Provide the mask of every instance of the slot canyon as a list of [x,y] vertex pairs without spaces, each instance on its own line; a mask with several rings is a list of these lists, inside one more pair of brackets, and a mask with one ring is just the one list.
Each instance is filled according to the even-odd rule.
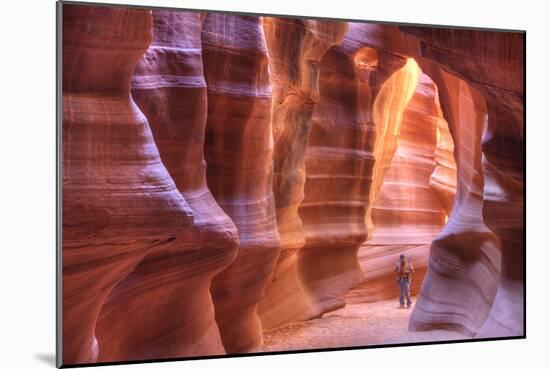
[[[388,344],[410,342],[513,336],[524,335],[524,34],[519,33],[185,11],[64,4],[62,11],[62,304],[63,364],[80,364]],[[402,253],[413,265],[411,309],[399,309],[395,267]]]

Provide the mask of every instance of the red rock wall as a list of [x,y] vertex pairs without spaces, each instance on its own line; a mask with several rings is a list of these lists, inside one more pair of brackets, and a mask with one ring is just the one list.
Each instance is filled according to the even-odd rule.
[[438,98],[436,98],[436,106],[440,119],[437,120],[437,125],[436,132],[437,140],[435,152],[436,167],[430,178],[429,184],[431,188],[435,193],[444,209],[448,218],[453,210],[454,203],[457,185],[457,168],[454,156],[454,142],[447,122],[443,117]]
[[345,303],[343,296],[361,282],[361,270],[357,260],[357,251],[368,235],[367,219],[371,195],[377,189],[376,175],[384,171],[385,160],[392,144],[393,128],[400,124],[404,107],[412,95],[417,76],[416,69],[410,67],[403,58],[377,51],[361,43],[362,25],[351,25],[341,45],[332,47],[320,62],[320,100],[313,113],[313,125],[306,153],[306,171],[305,198],[299,208],[299,215],[303,222],[306,241],[305,246],[298,252],[298,269],[302,285],[312,302],[310,309],[303,313],[302,319],[318,316],[326,312],[343,307]]
[[[410,329],[428,329],[444,327],[470,334],[487,335],[480,329],[490,308],[498,315],[506,311],[508,316],[499,320],[521,324],[523,298],[521,288],[523,281],[518,275],[522,274],[524,245],[516,240],[525,233],[521,224],[523,217],[523,180],[522,176],[523,108],[523,36],[496,32],[460,31],[452,30],[372,25],[364,38],[369,45],[416,59],[422,69],[438,86],[441,106],[455,144],[454,154],[458,169],[457,198],[448,223],[454,230],[445,229],[431,247],[430,270],[423,287],[421,295],[431,287],[438,291],[431,296],[421,297],[411,320]],[[514,237],[503,236],[517,241],[509,243],[516,256],[508,258],[512,277],[502,277],[508,273],[502,272],[499,291],[504,291],[506,304],[516,307],[501,308],[498,299],[493,300],[500,263],[499,239],[484,225],[493,223],[487,216],[490,202],[483,199],[490,195],[492,186],[484,186],[484,175],[491,177],[490,171],[481,169],[482,154],[478,143],[483,135],[483,100],[486,102],[484,114],[506,116],[505,122],[514,122],[499,127],[512,127],[513,134],[504,135],[509,145],[498,144],[499,152],[508,157],[514,157],[510,179],[514,186],[500,184],[507,194],[506,201],[499,197],[499,204],[515,204],[516,213],[501,211],[500,216],[506,213],[513,222],[497,221],[501,226],[505,223],[517,232]],[[442,72],[458,77],[456,82],[443,81]],[[444,296],[444,291],[455,291],[438,303],[433,295]],[[448,192],[443,202],[450,209]],[[491,118],[484,143],[491,132]],[[501,329],[502,335],[514,330]],[[492,230],[498,234],[498,227],[492,226]],[[493,329],[491,335],[500,335]],[[501,287],[515,284],[513,288]]]
[[272,98],[268,67],[268,56],[260,18],[217,14],[207,14],[203,25],[202,40],[204,71],[208,87],[208,108],[205,149],[208,185],[220,207],[231,217],[238,229],[240,241],[238,257],[231,266],[215,278],[212,287],[212,296],[215,306],[216,316],[225,350],[230,353],[246,351],[260,345],[262,341],[262,328],[257,312],[257,305],[264,293],[280,251],[280,245],[272,187],[273,175],[273,140],[271,114]]
[[234,261],[238,244],[237,231],[233,223],[217,204],[206,185],[205,163],[203,151],[207,109],[207,94],[202,65],[200,14],[153,10],[153,42],[135,70],[132,81],[132,96],[149,121],[161,157],[182,196],[187,200],[195,216],[192,228],[173,242],[170,248],[150,253],[125,280],[117,285],[104,307],[96,330],[102,350],[99,357],[99,361],[111,361],[183,357],[198,355],[225,354],[214,315],[214,308],[210,294],[211,279]]
[[371,302],[398,297],[399,291],[396,282],[395,265],[402,252],[415,266],[415,274],[412,281],[411,294],[417,295],[426,272],[428,261],[429,245],[445,224],[445,211],[436,194],[430,187],[430,179],[436,167],[435,156],[438,124],[446,126],[437,101],[435,84],[423,73],[419,78],[415,91],[405,110],[397,135],[397,146],[390,165],[383,178],[383,184],[372,208],[373,231],[370,238],[359,250],[358,257],[363,273],[363,282],[346,297],[347,302]]
[[131,272],[146,254],[154,250],[173,247],[172,241],[183,233],[193,221],[193,214],[162,163],[146,119],[130,97],[130,81],[134,68],[151,42],[151,11],[108,7],[71,6],[63,7],[63,147],[62,170],[63,227],[62,231],[63,251],[63,364],[93,363],[105,347],[98,345],[94,333],[101,307],[114,286]]
[[523,313],[524,255],[525,251],[524,236],[524,102],[524,46],[525,36],[519,33],[487,32],[416,28],[403,29],[421,40],[421,52],[423,57],[435,62],[448,72],[458,77],[479,91],[486,103],[485,107],[487,114],[487,129],[483,135],[482,148],[484,181],[483,186],[482,216],[484,221],[499,238],[501,246],[502,257],[497,295],[491,305],[491,311],[483,326],[477,333],[480,336],[523,334]]
[[481,139],[485,126],[487,117],[483,97],[466,83],[444,72],[439,70],[432,73],[438,85],[441,107],[453,136],[457,169],[457,190],[453,210],[445,227],[432,244],[428,274],[422,288],[421,295],[411,318],[411,327],[421,330],[434,327],[444,327],[471,335],[475,334],[486,317],[496,290],[496,280],[498,276],[499,260],[498,241],[494,235],[484,224],[482,214],[483,184],[483,174],[481,166]]
[[[499,53],[493,56],[498,61],[497,74],[491,68],[486,75],[492,77],[484,89],[488,104],[488,127],[482,142],[483,155],[482,162],[486,178],[484,189],[483,215],[486,223],[500,238],[502,253],[502,260],[499,287],[488,318],[477,336],[516,335],[524,335],[524,331],[525,237],[525,197],[524,96],[524,59],[525,35],[518,34],[510,39],[497,36],[495,41],[498,45]],[[496,84],[502,77],[511,87],[503,92]]]
[[331,46],[341,43],[347,27],[347,23],[264,17],[263,24],[269,56],[270,79],[273,91],[273,108],[274,168],[273,185],[278,229],[281,239],[281,252],[265,294],[259,305],[259,312],[263,329],[268,329],[300,319],[302,313],[309,309],[310,301],[308,295],[304,292],[297,269],[297,252],[305,243],[302,222],[298,214],[298,207],[304,198],[304,187],[306,178],[305,155],[312,124],[311,120],[313,111],[319,100],[319,62]]
[[226,15],[63,5],[63,364],[246,352],[262,345],[262,331],[293,321],[308,319],[344,306],[344,296],[365,278],[366,282],[347,296],[348,300],[366,301],[394,297],[393,269],[397,255],[404,249],[417,267],[415,282],[420,282],[427,262],[429,268],[410,322],[410,330],[449,329],[480,336],[522,334],[523,312],[523,36],[492,32],[466,31]]

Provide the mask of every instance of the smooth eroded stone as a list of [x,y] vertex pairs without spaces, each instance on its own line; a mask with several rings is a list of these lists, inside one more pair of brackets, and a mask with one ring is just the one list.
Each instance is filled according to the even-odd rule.
[[182,234],[193,222],[193,213],[179,192],[161,160],[147,121],[130,96],[130,82],[133,70],[151,42],[152,19],[150,11],[133,9],[93,6],[63,5],[63,120],[62,189],[63,211],[62,217],[63,273],[63,364],[95,363],[103,348],[98,344],[94,334],[101,307],[114,286],[126,277],[150,251],[172,246],[172,241]]
[[186,233],[175,239],[170,248],[151,252],[126,279],[116,286],[103,309],[96,331],[101,347],[106,347],[100,353],[99,361],[141,360],[225,354],[215,317],[210,291],[211,280],[235,259],[238,243],[237,231],[233,223],[217,204],[206,185],[206,165],[203,152],[207,107],[207,92],[203,73],[201,43],[201,15],[197,13],[153,10],[153,41],[135,70],[132,81],[132,96],[147,118],[162,159],[182,196],[186,199],[194,214],[194,224]]
[[[442,116],[442,112],[440,112],[442,119],[438,119],[436,128],[437,142],[435,152],[436,167],[430,178],[429,183],[430,187],[435,193],[446,212],[446,216],[449,217],[453,209],[457,183],[457,171],[456,162],[454,156],[454,144],[452,136],[450,132],[448,124]],[[436,100],[437,107],[440,111],[439,99]]]
[[319,62],[331,46],[341,43],[348,26],[345,22],[336,22],[264,17],[263,24],[269,56],[270,77],[273,93],[273,109],[274,165],[273,186],[278,228],[281,239],[281,252],[265,294],[258,307],[263,329],[269,329],[300,319],[302,312],[310,306],[309,297],[303,290],[297,270],[297,252],[305,243],[304,233],[301,220],[298,214],[298,207],[303,200],[306,176],[305,163],[306,150],[311,129],[313,111],[319,100]]
[[350,23],[342,44],[334,46],[326,53],[320,63],[320,100],[314,110],[312,120],[313,124],[306,153],[306,172],[305,197],[298,210],[304,229],[306,245],[298,251],[298,271],[302,286],[312,302],[308,310],[302,312],[302,319],[312,318],[345,305],[344,296],[361,281],[361,269],[357,259],[357,250],[370,233],[367,222],[372,194],[378,184],[376,175],[383,173],[385,162],[379,161],[381,156],[389,162],[392,156],[391,149],[385,150],[395,138],[394,128],[399,126],[404,108],[412,95],[418,74],[418,70],[414,61],[408,62],[402,57],[371,48],[363,42],[364,25]]
[[[399,129],[397,148],[383,179],[383,184],[371,212],[373,227],[372,237],[359,248],[358,256],[363,272],[363,282],[346,297],[347,301],[358,303],[370,302],[399,297],[399,289],[396,283],[395,266],[400,254],[404,254],[413,263],[415,270],[411,286],[411,295],[417,295],[427,270],[429,246],[445,224],[446,213],[436,193],[432,190],[430,182],[436,166],[436,150],[438,125],[448,126],[443,118],[436,95],[437,91],[434,83],[425,74],[421,74],[412,97],[403,113],[403,118]],[[455,163],[451,152],[451,163]],[[450,196],[454,201],[454,191]]]
[[498,238],[484,224],[482,212],[484,176],[481,165],[481,138],[487,122],[487,115],[484,98],[479,92],[466,83],[432,65],[426,67],[439,88],[440,105],[453,138],[457,170],[457,187],[455,200],[452,212],[445,227],[432,243],[428,272],[410,321],[410,328],[416,330],[443,328],[457,331],[470,336],[475,335],[487,317],[496,292],[500,265],[500,255]]
[[211,288],[216,317],[224,347],[228,353],[244,352],[262,344],[262,327],[257,311],[257,306],[264,293],[280,251],[280,240],[277,228],[276,215],[272,186],[273,175],[272,95],[268,66],[268,57],[261,18],[210,13],[205,17],[202,33],[204,72],[207,84],[208,111],[206,129],[205,154],[207,165],[207,184],[218,204],[233,221],[238,229],[240,244],[237,258],[231,266],[215,277]]
[[403,27],[404,31],[419,39],[422,57],[431,60],[447,71],[479,91],[486,103],[487,127],[482,139],[482,170],[484,174],[482,212],[484,223],[498,236],[501,245],[502,259],[498,289],[487,320],[476,335],[483,336],[523,335],[524,277],[525,234],[524,223],[524,103],[525,33],[460,30]]

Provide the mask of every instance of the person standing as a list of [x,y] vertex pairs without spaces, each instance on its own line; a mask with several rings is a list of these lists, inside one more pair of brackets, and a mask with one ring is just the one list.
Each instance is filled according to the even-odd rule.
[[406,296],[407,304],[407,308],[410,308],[411,304],[410,291],[410,285],[414,271],[413,265],[406,259],[404,254],[401,254],[397,263],[395,270],[397,274],[397,283],[399,284],[400,292],[400,296],[399,300],[401,309],[404,307],[404,301]]

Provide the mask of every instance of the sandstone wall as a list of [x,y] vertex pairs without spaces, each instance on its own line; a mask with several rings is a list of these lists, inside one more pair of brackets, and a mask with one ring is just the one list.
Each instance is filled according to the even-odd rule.
[[404,58],[373,49],[364,44],[361,37],[365,29],[362,24],[350,24],[343,43],[330,49],[320,62],[320,100],[313,113],[313,125],[306,153],[306,172],[305,197],[298,211],[304,225],[306,244],[298,253],[298,268],[303,287],[312,301],[309,311],[304,312],[302,319],[318,316],[325,312],[343,307],[345,303],[343,296],[361,282],[361,270],[357,260],[357,250],[369,234],[367,220],[371,202],[370,198],[380,185],[377,179],[384,171],[394,148],[394,130],[400,125],[404,108],[411,97],[418,74],[416,66],[406,62]]
[[207,165],[207,184],[218,204],[231,218],[237,227],[240,241],[238,255],[232,265],[215,278],[211,290],[216,312],[216,317],[225,349],[229,353],[249,350],[262,343],[262,328],[257,312],[257,305],[263,295],[280,251],[280,240],[277,228],[273,191],[273,140],[271,114],[272,96],[268,66],[268,58],[261,18],[216,14],[207,14],[202,31],[202,43],[205,79],[207,83],[208,103],[205,150]]
[[347,28],[346,23],[264,17],[263,24],[269,56],[270,79],[273,91],[272,119],[274,146],[274,166],[273,187],[277,219],[277,225],[281,240],[281,252],[265,294],[259,305],[259,312],[264,330],[301,319],[303,312],[310,308],[311,300],[304,290],[297,268],[297,252],[305,243],[302,222],[298,214],[298,208],[304,197],[304,187],[306,179],[305,156],[312,125],[312,114],[319,100],[319,62],[331,46],[341,43]]
[[293,19],[75,5],[63,5],[63,193],[63,364],[195,356],[254,351],[262,345],[262,332],[290,322],[314,318],[352,302],[364,302],[396,297],[393,269],[398,255],[404,252],[417,267],[412,291],[419,294],[410,322],[410,330],[448,329],[479,336],[522,335],[523,313],[524,200],[523,35],[501,33]]
[[498,290],[494,302],[491,298],[491,311],[482,328],[478,331],[478,335],[512,334],[521,335],[523,331],[523,303],[525,238],[524,221],[524,57],[525,35],[520,33],[486,32],[417,28],[404,28],[404,31],[417,37],[421,42],[422,57],[433,61],[447,71],[479,91],[485,101],[485,107],[487,114],[487,128],[483,134],[482,143],[482,158],[484,178],[483,189],[482,214],[485,224],[497,235],[501,245],[502,261],[500,267]]
[[[430,243],[445,225],[445,211],[436,194],[430,186],[430,180],[436,168],[436,151],[438,126],[447,127],[438,104],[436,85],[425,74],[421,74],[414,93],[403,114],[403,118],[397,136],[397,147],[390,164],[383,178],[383,184],[372,207],[371,215],[373,224],[373,231],[370,238],[359,250],[358,257],[363,273],[363,283],[352,291],[346,298],[349,302],[372,302],[399,296],[399,289],[396,283],[395,266],[400,254],[405,254],[415,267],[415,274],[412,281],[411,292],[415,296],[419,290],[427,268]],[[451,197],[454,201],[454,192]]]
[[500,257],[497,237],[484,225],[482,211],[483,187],[484,176],[481,166],[481,140],[487,118],[485,105],[482,95],[466,83],[441,70],[432,73],[438,86],[441,106],[442,110],[453,136],[457,169],[457,190],[453,210],[445,227],[432,243],[428,275],[422,288],[421,294],[412,316],[410,324],[415,330],[442,326],[471,335],[475,334],[486,317],[496,291],[496,281],[498,277]]
[[95,326],[103,303],[115,285],[126,277],[150,251],[172,247],[173,241],[183,233],[193,221],[193,212],[179,192],[161,160],[147,121],[130,96],[130,81],[134,68],[151,42],[152,17],[150,11],[120,8],[80,6],[72,5],[63,9],[63,129],[62,148],[63,212],[62,216],[63,272],[62,306],[63,310],[63,364],[95,362],[102,349],[95,337]]
[[201,21],[199,13],[191,13],[153,10],[153,41],[135,70],[132,81],[132,95],[138,106],[147,118],[162,159],[182,196],[186,199],[195,216],[193,227],[173,242],[170,248],[151,252],[124,281],[117,285],[102,310],[101,318],[96,329],[102,349],[99,357],[99,361],[166,358],[221,354],[225,353],[215,319],[210,287],[213,277],[231,264],[236,256],[238,237],[236,227],[215,201],[206,184],[206,165],[203,152],[207,110],[207,93],[203,70],[201,42]]

